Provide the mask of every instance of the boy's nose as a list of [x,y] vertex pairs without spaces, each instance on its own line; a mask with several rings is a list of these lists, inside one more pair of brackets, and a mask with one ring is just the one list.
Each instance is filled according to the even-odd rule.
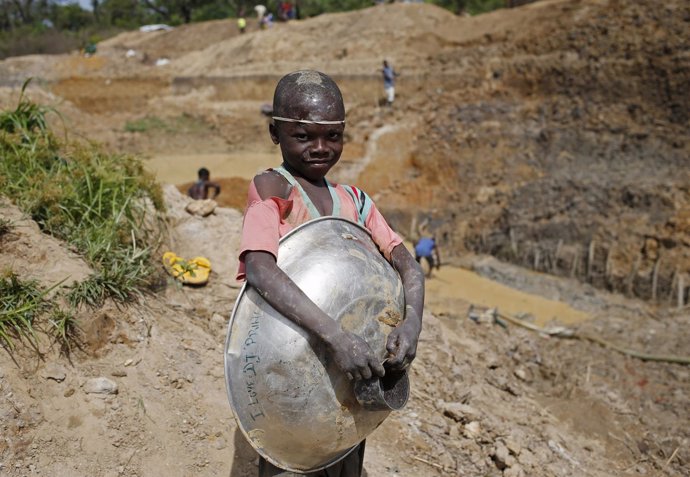
[[318,138],[313,142],[312,153],[315,154],[322,154],[328,150],[326,143],[326,141],[322,138]]

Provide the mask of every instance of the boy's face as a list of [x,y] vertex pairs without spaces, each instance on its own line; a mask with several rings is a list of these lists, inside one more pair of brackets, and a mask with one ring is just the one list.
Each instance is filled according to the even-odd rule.
[[[342,153],[344,124],[306,124],[276,120],[269,128],[270,135],[274,143],[280,145],[283,159],[292,171],[311,181],[321,180],[338,161]],[[315,121],[339,121],[344,119],[344,108],[341,101],[334,105],[333,100],[328,95],[295,99],[285,110],[286,117],[293,119],[303,119]]]

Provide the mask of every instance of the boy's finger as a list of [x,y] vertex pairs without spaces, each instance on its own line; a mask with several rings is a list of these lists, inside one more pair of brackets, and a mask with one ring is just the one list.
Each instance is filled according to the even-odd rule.
[[371,368],[374,374],[380,377],[386,376],[385,375],[385,369],[383,365],[374,359],[371,363]]
[[397,334],[390,334],[387,340],[386,348],[389,353],[393,354],[397,351],[398,347],[398,339]]
[[393,356],[389,359],[389,365],[393,368],[398,369],[402,363],[405,358],[405,351],[401,348],[403,347],[398,347],[398,349],[394,352]]
[[368,367],[370,366],[365,366],[361,368],[361,377],[366,380],[370,379],[372,377],[372,373],[370,368]]

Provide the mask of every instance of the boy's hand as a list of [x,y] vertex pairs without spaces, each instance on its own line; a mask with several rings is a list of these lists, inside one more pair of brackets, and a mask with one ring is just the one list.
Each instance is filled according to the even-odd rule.
[[373,375],[384,376],[385,372],[383,366],[376,357],[367,343],[360,337],[350,332],[342,331],[326,343],[337,366],[355,380],[370,379]]
[[421,321],[416,312],[410,305],[406,309],[406,315],[404,321],[399,325],[389,334],[386,347],[391,356],[388,361],[388,365],[393,369],[404,369],[408,367],[414,359],[416,355],[416,351],[419,335],[421,331]]

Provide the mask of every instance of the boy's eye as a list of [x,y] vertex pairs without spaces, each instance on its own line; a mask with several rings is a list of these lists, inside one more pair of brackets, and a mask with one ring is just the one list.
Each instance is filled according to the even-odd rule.
[[306,141],[308,138],[306,134],[302,133],[298,133],[293,135],[293,137],[299,141]]
[[329,133],[329,138],[332,140],[338,140],[341,136],[342,135],[338,132],[334,131]]

